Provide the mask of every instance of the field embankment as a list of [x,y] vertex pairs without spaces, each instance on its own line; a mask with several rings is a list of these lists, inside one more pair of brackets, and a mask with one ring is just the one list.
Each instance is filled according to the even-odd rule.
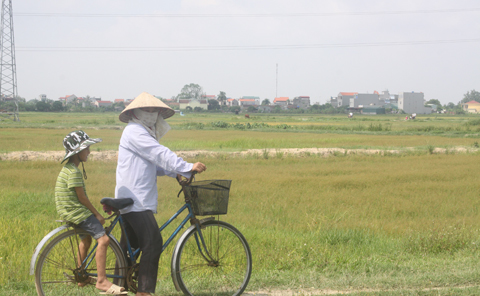
[[[434,154],[478,153],[479,148],[463,147],[437,148],[432,146],[423,151],[421,149],[412,147],[400,149],[354,149],[332,148],[304,148],[248,149],[243,151],[231,152],[226,152],[205,150],[175,151],[177,155],[183,158],[209,157],[218,158],[232,158],[245,157],[262,158],[266,159],[271,158],[296,157],[308,157],[313,156],[322,157],[355,155],[380,155],[382,156],[394,154],[421,154],[425,153]],[[16,151],[14,152],[0,153],[0,160],[7,161],[62,161],[65,154],[63,151]],[[92,160],[107,161],[117,160],[118,155],[118,151],[92,151],[88,158]]]

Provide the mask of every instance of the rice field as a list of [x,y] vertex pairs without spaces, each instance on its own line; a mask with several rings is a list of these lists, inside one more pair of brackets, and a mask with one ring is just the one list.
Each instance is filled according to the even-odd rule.
[[[341,155],[322,157],[317,155],[264,157],[259,155],[231,158],[216,156],[202,156],[187,161],[203,161],[209,168],[199,179],[233,179],[228,215],[220,218],[238,227],[249,241],[254,261],[254,271],[247,292],[278,290],[336,290],[355,295],[475,295],[480,292],[479,249],[480,204],[478,179],[480,154],[476,152],[464,153],[432,154],[426,149],[398,155]],[[35,295],[33,279],[28,273],[30,259],[36,245],[44,235],[57,226],[53,189],[61,164],[56,162],[38,161],[24,162],[0,161],[0,226],[0,294]],[[219,130],[174,129],[165,138],[165,145],[179,150],[184,149],[238,150],[250,148],[303,147],[376,147],[476,146],[473,138],[435,135],[398,135]],[[28,144],[34,150],[61,150],[61,140],[70,128],[22,128],[2,127],[0,131],[1,151],[14,151]],[[89,197],[99,209],[99,199],[114,194],[116,162],[112,161],[92,161],[85,164],[88,175],[86,186]],[[174,179],[160,178],[158,183],[160,198],[157,219],[161,224],[181,206],[183,200],[176,198],[179,188]],[[172,246],[161,257],[157,295],[181,295],[174,291],[169,272]],[[106,150],[115,149],[121,133],[120,129],[85,129],[90,136],[105,138],[99,147]]]

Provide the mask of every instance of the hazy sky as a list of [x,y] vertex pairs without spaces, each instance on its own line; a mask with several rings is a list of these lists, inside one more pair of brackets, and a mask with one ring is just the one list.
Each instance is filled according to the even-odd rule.
[[480,91],[480,2],[476,0],[364,0],[184,0],[180,1],[166,0],[13,0],[18,89],[18,94],[29,100],[44,94],[55,100],[64,95],[93,96],[112,101],[117,98],[133,98],[144,91],[167,98],[177,95],[185,84],[198,83],[208,95],[215,95],[224,90],[228,97],[255,96],[272,100],[277,96],[310,96],[312,101],[323,103],[340,92],[370,93],[387,89],[392,93],[407,91],[423,92],[426,99],[439,99],[443,104],[460,101],[465,93],[473,89]]

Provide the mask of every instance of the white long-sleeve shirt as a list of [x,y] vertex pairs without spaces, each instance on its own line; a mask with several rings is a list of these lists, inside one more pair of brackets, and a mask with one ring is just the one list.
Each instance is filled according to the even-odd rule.
[[116,178],[115,198],[133,198],[134,204],[122,210],[121,214],[150,210],[156,213],[158,204],[157,181],[157,176],[165,176],[176,177],[177,173],[185,176],[190,177],[193,164],[186,162],[165,146],[159,144],[148,132],[142,125],[136,123],[130,122],[123,131],[120,142]]

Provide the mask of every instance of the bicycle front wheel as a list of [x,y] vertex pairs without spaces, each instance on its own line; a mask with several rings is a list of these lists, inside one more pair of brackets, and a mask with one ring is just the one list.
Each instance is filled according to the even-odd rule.
[[[45,248],[40,255],[35,270],[35,281],[37,292],[39,296],[72,296],[95,295],[100,291],[95,288],[97,267],[95,258],[93,254],[86,260],[90,262],[87,268],[79,268],[78,260],[79,256],[79,245],[82,237],[88,236],[88,233],[82,230],[72,229],[54,238]],[[110,241],[106,255],[106,271],[108,280],[120,286],[124,286],[127,270],[126,261],[122,251],[118,243],[114,238],[110,237]],[[96,243],[93,237],[89,252]]]
[[185,295],[199,296],[204,295],[222,295],[229,296],[242,294],[248,284],[250,278],[252,267],[252,260],[249,246],[243,235],[233,226],[225,222],[212,220],[201,224],[201,233],[204,240],[207,250],[205,250],[200,240],[199,234],[196,228],[192,228],[186,233],[182,237],[178,243],[177,249],[172,260],[172,275],[175,277],[179,287]]

